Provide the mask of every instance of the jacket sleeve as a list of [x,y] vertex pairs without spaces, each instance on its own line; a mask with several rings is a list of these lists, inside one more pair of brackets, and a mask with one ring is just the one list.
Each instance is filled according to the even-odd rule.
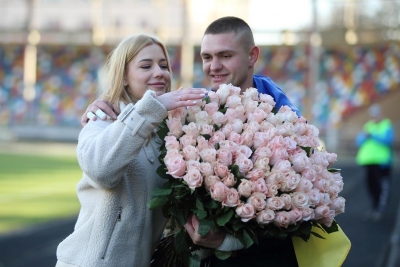
[[149,90],[144,95],[134,106],[130,104],[122,111],[117,120],[113,122],[98,120],[89,122],[82,130],[79,135],[77,150],[77,157],[81,168],[98,187],[106,189],[112,188],[118,184],[126,171],[130,163],[139,153],[146,140],[151,136],[152,132],[155,128],[167,115],[167,111],[163,105],[155,98],[155,93]]

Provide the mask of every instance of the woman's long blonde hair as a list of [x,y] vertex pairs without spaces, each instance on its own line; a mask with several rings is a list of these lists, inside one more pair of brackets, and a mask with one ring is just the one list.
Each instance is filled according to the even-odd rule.
[[[102,70],[100,76],[100,80],[101,98],[110,102],[111,105],[118,106],[120,100],[126,104],[137,101],[124,85],[124,78],[126,74],[128,65],[133,58],[145,47],[152,44],[156,44],[160,46],[164,53],[168,64],[168,69],[172,77],[172,73],[170,61],[166,47],[157,37],[144,34],[138,34],[129,37],[120,42],[118,46],[109,54],[106,64]],[[171,83],[167,87],[166,92],[171,91]]]

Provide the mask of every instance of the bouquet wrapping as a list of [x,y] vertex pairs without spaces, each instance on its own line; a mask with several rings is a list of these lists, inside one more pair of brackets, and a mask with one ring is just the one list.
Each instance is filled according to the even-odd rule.
[[[238,239],[247,248],[265,238],[295,236],[301,237],[305,242],[313,235],[324,238],[312,230],[313,225],[328,233],[338,231],[335,216],[345,211],[345,199],[339,195],[343,188],[343,180],[339,169],[329,168],[336,161],[337,155],[320,148],[319,131],[316,127],[308,123],[304,117],[300,117],[287,106],[276,108],[274,99],[270,95],[258,93],[257,88],[249,88],[242,94],[241,89],[230,84],[224,84],[215,92],[210,91],[198,105],[186,108],[180,108],[169,112],[168,117],[159,127],[158,134],[163,141],[159,158],[161,165],[157,171],[159,175],[167,180],[162,188],[158,188],[151,193],[153,197],[148,203],[149,209],[162,208],[164,216],[171,218],[166,228],[168,235],[162,241],[155,254],[155,266],[200,266],[200,259],[195,251],[203,249],[193,243],[183,227],[188,217],[193,213],[200,221],[199,234],[203,236],[212,231],[224,231]],[[214,250],[215,255],[222,260],[230,257],[231,252]],[[167,260],[162,258],[166,253],[170,253]]]

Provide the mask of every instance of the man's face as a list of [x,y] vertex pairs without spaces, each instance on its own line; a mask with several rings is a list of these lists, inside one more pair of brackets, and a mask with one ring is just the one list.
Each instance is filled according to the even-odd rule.
[[240,87],[244,90],[252,85],[252,72],[249,67],[250,56],[234,33],[226,33],[222,34],[207,34],[203,37],[201,47],[201,54],[203,65],[203,70],[206,77],[210,80],[213,90],[218,89],[220,84],[228,84],[230,83],[234,86]]

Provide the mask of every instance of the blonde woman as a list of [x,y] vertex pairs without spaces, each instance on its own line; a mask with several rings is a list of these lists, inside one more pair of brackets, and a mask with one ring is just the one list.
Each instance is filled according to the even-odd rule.
[[60,243],[57,249],[57,267],[103,267],[149,266],[152,253],[162,234],[166,221],[162,214],[161,210],[151,211],[146,206],[153,188],[160,186],[165,182],[155,173],[158,166],[158,142],[155,130],[157,126],[167,115],[167,111],[181,107],[194,105],[205,96],[204,90],[199,88],[190,88],[171,92],[171,72],[170,63],[165,46],[155,37],[141,34],[129,37],[122,41],[109,56],[102,79],[105,86],[101,97],[111,105],[119,108],[121,112],[117,119],[91,121],[80,131],[77,149],[77,157],[84,175],[77,186],[77,193],[81,206],[80,212],[73,233]]

